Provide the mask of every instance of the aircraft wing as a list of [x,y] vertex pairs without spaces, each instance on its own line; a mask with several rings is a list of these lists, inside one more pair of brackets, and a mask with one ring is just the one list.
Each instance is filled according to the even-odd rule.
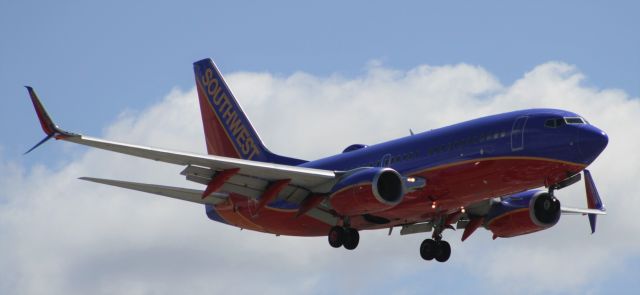
[[[157,194],[179,199],[201,203],[214,202],[213,194],[218,191],[230,193],[235,193],[255,199],[270,200],[282,199],[292,202],[299,203],[313,194],[322,194],[328,192],[333,187],[340,172],[239,159],[212,155],[202,155],[191,153],[173,151],[94,138],[66,131],[58,127],[48,114],[34,91],[31,87],[27,87],[42,128],[47,136],[26,153],[31,151],[49,139],[54,138],[101,149],[153,160],[184,166],[182,173],[188,180],[207,185],[207,189],[203,192],[192,190],[155,185],[91,178],[83,178],[86,180],[141,191]],[[197,194],[204,201],[197,201]]]
[[[251,177],[256,177],[268,181],[274,181],[284,179],[291,179],[290,184],[302,187],[319,192],[330,189],[332,182],[336,177],[336,173],[334,171],[300,167],[238,159],[211,155],[202,155],[184,152],[179,152],[143,146],[128,144],[105,140],[75,134],[70,136],[63,136],[59,139],[92,147],[153,160],[185,166],[195,166],[208,168],[217,171],[222,171],[232,169],[240,169],[237,175]],[[328,189],[323,187],[323,184],[329,184]]]
[[159,185],[140,183],[106,179],[87,177],[80,177],[81,180],[89,181],[118,187],[139,191],[168,197],[201,204],[206,204],[215,205],[225,201],[229,194],[219,193],[214,193],[203,199],[202,196],[202,191],[193,189],[175,187]]

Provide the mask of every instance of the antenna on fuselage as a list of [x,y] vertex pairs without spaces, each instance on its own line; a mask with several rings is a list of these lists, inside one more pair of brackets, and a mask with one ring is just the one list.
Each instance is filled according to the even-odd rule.
[[409,131],[411,136],[415,135],[414,134],[414,133],[410,127]]

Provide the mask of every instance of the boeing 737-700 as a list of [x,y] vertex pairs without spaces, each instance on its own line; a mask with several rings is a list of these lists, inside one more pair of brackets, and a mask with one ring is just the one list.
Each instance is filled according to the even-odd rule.
[[[596,216],[606,213],[591,175],[586,169],[607,146],[608,136],[577,113],[556,109],[528,109],[488,116],[373,145],[353,144],[334,156],[309,161],[273,154],[263,143],[212,60],[206,59],[194,63],[195,79],[206,141],[207,155],[173,151],[98,139],[66,131],[56,125],[31,87],[26,87],[46,137],[29,151],[51,138],[181,166],[185,179],[204,185],[202,190],[88,177],[80,177],[85,180],[202,204],[209,219],[244,229],[279,235],[304,236],[327,236],[331,247],[353,250],[359,245],[359,231],[400,228],[400,235],[431,232],[431,237],[424,240],[419,248],[421,257],[426,260],[448,261],[452,248],[442,237],[446,229],[463,229],[462,240],[467,239],[479,226],[491,231],[494,239],[518,236],[550,228],[557,223],[563,213],[588,215],[592,233],[596,231]],[[587,208],[582,209],[562,207],[555,194],[557,190],[580,181],[584,174]],[[350,128],[346,121],[343,128]]]

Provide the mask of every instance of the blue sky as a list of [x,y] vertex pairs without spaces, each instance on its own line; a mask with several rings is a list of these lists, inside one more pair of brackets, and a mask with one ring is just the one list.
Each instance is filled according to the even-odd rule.
[[[279,85],[299,81],[334,81],[366,80],[376,73],[373,61],[379,61],[384,71],[409,72],[422,64],[437,67],[465,64],[476,68],[456,67],[455,71],[497,80],[480,87],[479,96],[515,89],[528,76],[544,75],[547,68],[533,69],[551,61],[563,63],[548,71],[559,80],[576,75],[582,77],[577,89],[602,94],[603,90],[618,90],[633,98],[640,96],[640,21],[637,16],[640,6],[637,1],[537,1],[516,3],[508,1],[327,1],[308,3],[297,1],[182,1],[171,3],[152,1],[0,1],[0,132],[6,135],[0,142],[0,156],[7,179],[31,179],[38,175],[63,171],[79,157],[88,158],[84,148],[50,143],[26,157],[21,154],[43,137],[23,86],[32,85],[44,100],[51,115],[65,128],[91,135],[117,134],[122,126],[136,126],[154,106],[160,105],[175,87],[187,93],[194,86],[191,62],[211,56],[225,73],[265,74]],[[471,272],[483,269],[480,265],[453,264],[434,275],[433,268],[411,265],[417,272],[400,279],[370,286],[366,289],[372,291],[422,288],[425,277],[415,274],[425,272],[452,287],[458,283],[450,278],[461,272],[469,277],[462,289],[475,290],[483,286],[486,279],[500,280],[500,275],[472,276]],[[638,289],[638,284],[630,276],[637,274],[639,257],[635,252],[621,267],[630,271],[615,274],[610,280],[596,280],[595,291]],[[411,124],[393,120],[384,126],[405,131],[411,126],[436,127],[440,125],[420,125],[419,120],[448,123],[459,117],[451,116],[440,120],[425,118],[412,119]],[[254,76],[237,74],[233,81],[250,87]],[[327,152],[310,148],[290,150],[308,157]],[[346,129],[345,134],[381,141],[375,134],[350,133]],[[280,136],[268,126],[257,127],[278,140]],[[269,121],[248,103],[258,122]],[[0,196],[0,204],[11,203],[11,195]],[[580,291],[590,291],[584,284],[576,283]],[[274,143],[282,150],[289,151],[286,144]],[[353,130],[367,130],[356,122]],[[312,78],[295,76],[301,71]],[[509,109],[511,103],[493,109]],[[479,249],[489,249],[485,244],[478,245]],[[7,284],[0,279],[0,289]],[[270,248],[274,241],[262,245]],[[225,237],[238,239],[225,232]],[[384,134],[396,134],[385,129]]]
[[[636,31],[638,4],[633,1],[543,1],[520,3],[509,1],[406,1],[392,4],[387,1],[365,1],[301,3],[297,1],[187,1],[183,2],[129,1],[88,2],[84,1],[3,1],[0,5],[0,93],[4,99],[0,114],[3,121],[2,132],[15,134],[12,122],[26,123],[29,110],[21,85],[32,84],[49,102],[51,111],[63,125],[82,126],[83,131],[95,133],[124,109],[139,109],[156,101],[174,87],[192,88],[191,62],[206,57],[213,57],[224,71],[266,71],[282,75],[302,71],[322,76],[336,73],[348,77],[361,74],[367,62],[376,59],[393,68],[408,69],[418,64],[436,65],[466,63],[482,66],[494,74],[504,83],[510,83],[534,66],[544,62],[557,60],[575,65],[588,76],[587,84],[609,88],[620,88],[635,96],[640,95],[640,58],[638,54],[640,39]],[[34,140],[35,125],[4,145],[5,152],[13,155]]]

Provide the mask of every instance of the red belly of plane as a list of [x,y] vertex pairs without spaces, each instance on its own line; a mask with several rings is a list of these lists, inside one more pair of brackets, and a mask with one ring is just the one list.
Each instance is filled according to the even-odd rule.
[[[410,175],[425,178],[428,182],[424,189],[407,194],[399,205],[385,211],[373,214],[387,219],[391,222],[384,224],[372,224],[360,216],[351,217],[351,226],[359,230],[387,228],[393,226],[427,220],[438,214],[452,213],[463,207],[475,202],[544,186],[564,179],[568,173],[577,173],[586,167],[581,164],[534,158],[522,158],[511,157],[505,158],[480,159],[476,161],[467,161],[432,168]],[[216,206],[218,214],[230,224],[246,229],[276,234],[299,236],[326,236],[331,226],[306,215],[295,218],[297,210],[276,209],[268,206],[255,215],[256,202],[242,196],[231,195],[229,204]]]
[[535,224],[532,220],[528,208],[524,208],[506,214],[502,216],[497,217],[488,224],[487,228],[494,234],[494,238],[499,237],[504,238],[517,236],[532,233],[546,228]]
[[375,198],[373,194],[372,185],[369,183],[362,183],[364,184],[355,185],[344,189],[334,194],[330,198],[330,203],[332,208],[338,213],[344,216],[352,216],[380,212],[389,209],[390,205],[382,203]]

